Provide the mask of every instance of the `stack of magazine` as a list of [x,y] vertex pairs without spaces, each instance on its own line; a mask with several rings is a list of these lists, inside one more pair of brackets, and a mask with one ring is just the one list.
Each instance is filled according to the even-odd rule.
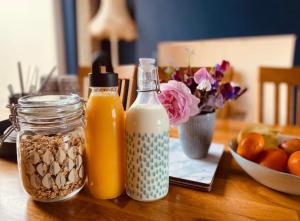
[[224,151],[224,144],[216,144],[212,143],[209,149],[207,157],[200,159],[192,159],[186,156],[183,151],[179,139],[170,138],[170,161],[169,165],[170,183],[181,186],[200,190],[209,192],[211,190],[217,168],[220,160]]

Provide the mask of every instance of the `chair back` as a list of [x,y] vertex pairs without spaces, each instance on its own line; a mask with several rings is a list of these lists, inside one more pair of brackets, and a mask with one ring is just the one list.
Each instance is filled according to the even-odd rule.
[[134,101],[136,97],[137,79],[137,66],[135,65],[123,65],[115,67],[114,68],[114,73],[118,73],[119,79],[119,85],[118,90],[119,88],[119,94],[123,104],[125,110],[128,110],[131,105]]
[[[274,123],[279,125],[280,111],[280,105],[284,105],[287,107],[285,119],[287,125],[293,125],[293,116],[295,104],[294,100],[295,96],[293,92],[295,86],[299,86],[297,87],[300,88],[300,68],[280,68],[264,67],[260,67],[259,71],[259,75],[258,108],[258,118],[260,122],[264,122],[264,104],[265,92],[264,87],[265,83],[270,83],[274,84],[275,90],[274,89],[275,97],[274,95],[275,100],[274,105]],[[280,104],[279,99],[280,101],[280,92],[282,91],[279,86],[283,83],[287,85],[287,95],[286,104]],[[296,125],[300,125],[300,119],[297,115]],[[300,104],[298,101],[298,106]],[[298,98],[299,101],[299,95]]]
[[81,66],[83,67],[78,67],[78,78],[80,90],[80,95],[86,100],[88,96],[89,92],[89,85],[88,78],[88,74],[91,73],[91,67],[85,67]]
[[[134,101],[136,96],[136,84],[137,66],[135,65],[121,65],[114,68],[114,73],[118,73],[119,81],[118,90],[124,109],[127,110]],[[90,67],[79,67],[78,77],[79,79],[80,88],[81,96],[83,96],[86,100],[87,98],[89,93],[88,84],[88,74],[92,72]]]

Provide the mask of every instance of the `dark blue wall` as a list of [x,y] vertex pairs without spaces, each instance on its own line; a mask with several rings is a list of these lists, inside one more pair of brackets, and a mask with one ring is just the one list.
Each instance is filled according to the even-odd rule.
[[75,0],[63,0],[62,2],[61,0],[63,14],[64,34],[65,48],[66,66],[66,70],[68,74],[76,74],[77,72],[77,40],[76,35],[77,37],[76,28],[76,4]]
[[[155,56],[157,43],[161,41],[172,40],[187,40],[217,38],[243,36],[267,35],[293,33],[300,34],[300,0],[134,0],[134,7],[135,16],[138,26],[139,34],[139,38],[135,44],[135,51],[134,56],[131,52],[126,55],[136,62],[138,57],[151,56]],[[297,40],[295,64],[300,64],[300,44]]]

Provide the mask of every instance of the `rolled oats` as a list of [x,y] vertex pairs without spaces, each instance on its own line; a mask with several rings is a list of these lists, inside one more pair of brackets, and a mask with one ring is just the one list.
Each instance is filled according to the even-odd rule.
[[45,163],[41,163],[37,165],[36,169],[39,175],[43,177],[46,173],[48,169],[47,165]]
[[59,149],[56,154],[56,160],[60,163],[58,164],[62,165],[66,158],[66,154],[64,150],[60,148]]
[[66,162],[66,165],[65,165],[69,172],[70,171],[73,169],[73,168],[75,164],[74,163],[72,159],[68,159]]
[[29,150],[29,153],[27,153],[31,155],[31,159],[33,164],[36,164],[40,162],[40,158],[39,153],[38,153],[35,151],[31,151],[30,152],[31,148],[27,149]]
[[26,163],[26,173],[30,175],[34,174],[35,170],[35,168],[33,164],[29,161]]
[[63,173],[59,173],[56,177],[56,178],[55,182],[58,188],[60,189],[65,185],[66,181],[65,175]]
[[48,201],[62,199],[83,186],[85,182],[84,157],[84,139],[77,133],[71,132],[64,135],[60,134],[52,135],[25,135],[21,136],[19,149],[20,153],[21,163],[22,177],[25,188],[29,194],[38,200]]
[[52,154],[49,150],[46,150],[47,151],[43,154],[42,158],[44,163],[45,162],[48,166],[49,165],[53,162],[54,158]]
[[57,175],[60,171],[61,168],[60,167],[58,162],[54,161],[50,166],[50,173],[53,175]]

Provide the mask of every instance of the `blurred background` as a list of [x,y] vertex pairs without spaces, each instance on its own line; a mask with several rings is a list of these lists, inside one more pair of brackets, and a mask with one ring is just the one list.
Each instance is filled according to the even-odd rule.
[[[232,106],[224,117],[249,121],[264,121],[270,124],[297,124],[300,119],[297,115],[300,97],[296,85],[282,84],[277,82],[275,86],[267,82],[264,86],[265,94],[260,90],[260,68],[265,67],[293,72],[295,79],[300,79],[300,72],[297,67],[300,63],[300,43],[297,37],[300,33],[300,0],[283,1],[279,0],[229,0],[225,1],[185,0],[72,0],[55,1],[49,0],[1,0],[0,5],[0,59],[0,104],[6,104],[10,95],[21,92],[20,71],[23,77],[23,93],[40,91],[62,93],[77,92],[87,98],[87,82],[86,77],[92,62],[96,58],[102,60],[103,65],[110,63],[115,67],[138,64],[138,57],[152,57],[157,59],[157,64],[162,67],[211,67],[225,59],[231,62],[233,74],[231,78],[248,88],[247,94]],[[277,86],[280,92],[273,93]],[[266,104],[266,108],[262,109],[261,104]],[[278,119],[272,117],[279,113]]]

